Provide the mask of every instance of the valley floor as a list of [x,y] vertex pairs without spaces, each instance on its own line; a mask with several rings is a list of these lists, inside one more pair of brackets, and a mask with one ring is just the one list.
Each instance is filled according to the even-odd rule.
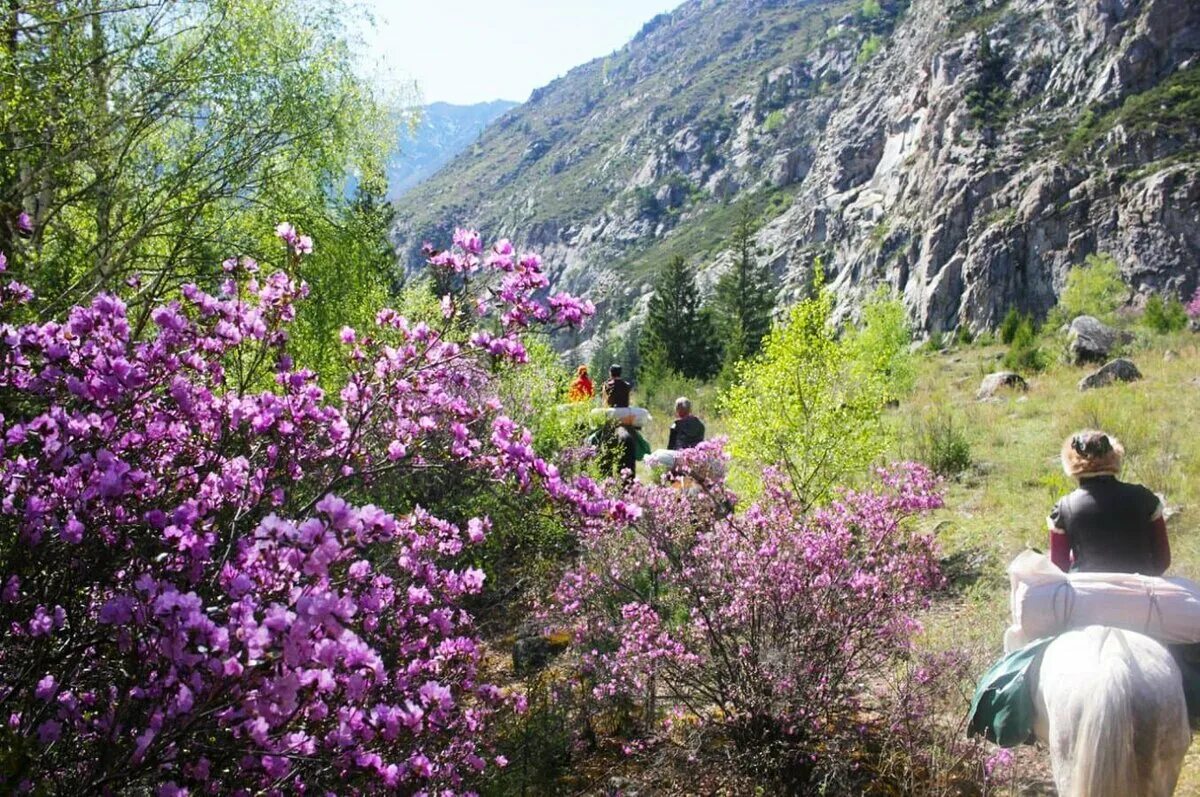
[[[950,565],[953,596],[940,602],[926,619],[925,645],[967,648],[982,670],[1001,653],[1003,631],[1008,621],[1006,564],[1026,546],[1048,550],[1045,518],[1057,498],[1071,488],[1058,463],[1059,445],[1071,432],[1097,427],[1119,437],[1128,449],[1124,477],[1145,484],[1165,498],[1173,557],[1170,573],[1200,580],[1200,390],[1200,336],[1183,332],[1177,336],[1159,337],[1135,347],[1130,356],[1145,376],[1140,382],[1081,393],[1075,385],[1086,370],[1056,363],[1044,374],[1029,376],[1029,392],[1001,394],[997,399],[980,402],[974,397],[983,375],[999,369],[1000,346],[953,349],[923,358],[916,393],[893,413],[899,432],[896,455],[914,457],[922,428],[952,423],[970,445],[971,464],[962,475],[949,481],[946,507],[931,519]],[[1016,760],[1015,793],[1036,793],[1047,776],[1044,751],[1023,750]],[[1200,745],[1193,745],[1176,794],[1200,796]]]

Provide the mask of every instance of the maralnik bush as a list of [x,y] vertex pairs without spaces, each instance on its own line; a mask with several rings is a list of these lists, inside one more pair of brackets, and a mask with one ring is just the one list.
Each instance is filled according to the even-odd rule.
[[660,709],[669,723],[711,725],[730,732],[752,764],[795,782],[820,765],[818,752],[862,723],[866,683],[881,676],[898,657],[908,653],[916,629],[915,612],[927,606],[931,590],[941,583],[934,537],[906,528],[906,518],[942,506],[934,475],[921,465],[907,464],[877,471],[870,489],[838,491],[826,505],[810,508],[780,472],[767,469],[762,496],[739,512],[720,475],[721,443],[718,439],[682,453],[674,468],[687,481],[634,485],[627,497],[642,510],[634,522],[595,522],[581,536],[581,559],[560,583],[554,605],[571,627],[596,698],[639,707],[652,721]]
[[[580,324],[592,308],[565,295],[535,299],[546,283],[536,256],[516,257],[506,241],[484,254],[477,234],[459,232],[454,250],[432,256],[432,267],[453,273],[462,289],[443,300],[444,329],[412,324],[386,309],[369,335],[342,331],[352,368],[338,400],[330,400],[287,355],[287,328],[305,288],[289,277],[312,242],[281,224],[289,268],[261,278],[252,260],[227,260],[228,280],[218,296],[187,286],[180,300],[154,310],[152,329],[135,339],[122,301],[106,294],[70,311],[67,321],[3,326],[0,350],[0,407],[6,432],[0,452],[0,619],[0,693],[3,781],[21,787],[53,784],[57,793],[161,792],[276,793],[334,789],[341,793],[453,791],[486,765],[480,730],[503,696],[478,678],[479,642],[459,599],[481,589],[481,571],[451,565],[457,554],[485,537],[490,523],[482,516],[454,526],[416,507],[396,516],[383,507],[350,505],[345,498],[390,478],[426,471],[483,475],[494,490],[537,493],[573,517],[614,518],[627,510],[584,478],[566,482],[531,450],[530,434],[507,418],[493,394],[493,363],[526,359],[520,336],[530,327]],[[4,289],[4,311],[11,318],[29,291],[15,282]],[[466,316],[479,331],[458,343],[446,333]]]

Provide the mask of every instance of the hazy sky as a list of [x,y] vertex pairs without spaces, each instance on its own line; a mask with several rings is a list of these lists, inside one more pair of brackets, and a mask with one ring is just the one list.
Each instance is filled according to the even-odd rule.
[[416,79],[425,102],[471,103],[496,99],[524,101],[533,89],[545,84],[575,66],[616,49],[629,40],[649,18],[678,5],[682,0],[365,0],[375,18],[375,29],[364,31],[368,60],[375,64],[374,70],[397,83]]

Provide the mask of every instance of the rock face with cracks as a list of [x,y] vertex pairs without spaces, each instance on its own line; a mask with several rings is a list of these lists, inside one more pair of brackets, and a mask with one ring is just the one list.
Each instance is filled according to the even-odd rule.
[[485,131],[476,147],[401,200],[395,238],[401,259],[409,265],[422,242],[455,223],[471,223],[545,252],[557,285],[589,294],[599,305],[601,325],[619,323],[643,307],[651,272],[675,253],[693,259],[708,286],[731,260],[726,245],[736,202],[748,201],[762,221],[755,248],[779,279],[781,305],[806,292],[818,255],[845,315],[881,283],[900,292],[919,331],[994,328],[1011,307],[1041,315],[1054,305],[1068,269],[1094,252],[1110,253],[1135,291],[1192,295],[1200,267],[1200,3],[1190,0],[1094,0],[1066,3],[1043,0],[922,0],[882,2],[880,14],[867,17],[861,3],[775,0],[690,1],[651,22],[630,44],[551,83]]

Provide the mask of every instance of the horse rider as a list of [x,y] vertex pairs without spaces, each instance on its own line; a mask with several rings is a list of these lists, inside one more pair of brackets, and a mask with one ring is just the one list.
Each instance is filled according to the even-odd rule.
[[704,440],[705,428],[700,419],[693,415],[691,401],[686,397],[678,397],[675,402],[676,417],[670,428],[667,449],[672,450],[680,450],[694,447]]
[[1125,451],[1117,439],[1100,431],[1088,430],[1073,435],[1064,442],[1061,453],[1062,465],[1066,474],[1078,481],[1078,488],[1058,501],[1049,517],[1051,560],[1063,571],[1136,573],[1151,576],[1160,576],[1170,564],[1171,559],[1162,504],[1159,498],[1147,487],[1118,480]]
[[[609,378],[602,386],[602,393],[606,406],[612,408],[628,408],[630,404],[632,385],[622,378],[622,367],[618,364],[612,364],[609,369]],[[633,481],[636,467],[636,432],[620,423],[615,430],[615,437],[620,449],[618,468],[624,475],[627,484]]]

